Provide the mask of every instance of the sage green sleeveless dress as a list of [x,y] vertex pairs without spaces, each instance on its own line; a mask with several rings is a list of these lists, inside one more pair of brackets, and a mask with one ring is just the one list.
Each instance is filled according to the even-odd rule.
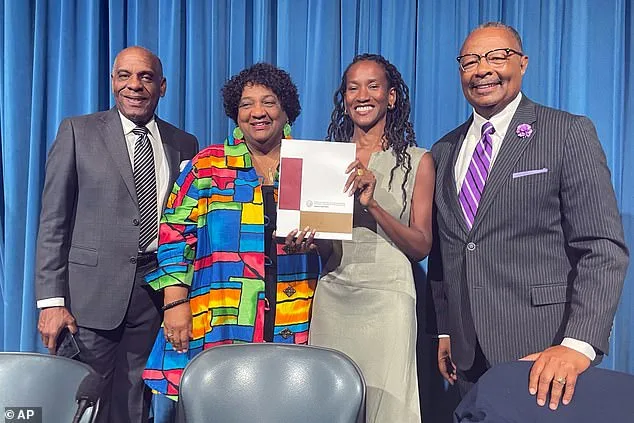
[[[310,344],[332,348],[343,352],[352,358],[361,368],[367,386],[366,423],[421,423],[417,378],[416,343],[417,332],[415,288],[411,261],[395,246],[367,211],[357,202],[355,209],[353,236],[352,241],[334,242],[334,252],[325,265],[325,273],[318,282],[314,298],[309,339]],[[388,184],[391,170],[396,163],[391,150],[373,153],[368,166],[378,179],[374,197],[381,207],[408,226],[414,181],[420,160],[426,150],[416,147],[409,147],[412,168],[406,184],[407,205],[401,218],[403,204],[401,187],[405,174],[400,168],[395,171],[390,191]]]

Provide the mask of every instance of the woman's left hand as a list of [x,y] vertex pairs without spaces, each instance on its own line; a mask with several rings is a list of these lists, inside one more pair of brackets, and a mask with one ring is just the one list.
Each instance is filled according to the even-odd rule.
[[317,246],[314,241],[316,230],[306,227],[301,232],[295,229],[288,233],[285,239],[285,246],[282,248],[289,254],[297,253],[302,254],[317,250]]
[[376,178],[372,171],[366,168],[359,160],[355,160],[348,167],[345,172],[350,174],[344,188],[344,192],[348,191],[349,197],[356,193],[362,206],[367,207],[374,201],[374,194],[376,183]]

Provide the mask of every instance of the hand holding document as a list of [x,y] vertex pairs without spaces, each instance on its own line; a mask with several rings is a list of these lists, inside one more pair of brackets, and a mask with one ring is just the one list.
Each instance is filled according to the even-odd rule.
[[315,238],[321,239],[352,240],[352,220],[354,204],[354,198],[349,196],[343,189],[348,177],[345,173],[347,166],[355,160],[356,145],[352,143],[284,139],[281,146],[279,191],[277,211],[277,235],[286,234],[295,229],[302,229],[309,227],[317,231]]

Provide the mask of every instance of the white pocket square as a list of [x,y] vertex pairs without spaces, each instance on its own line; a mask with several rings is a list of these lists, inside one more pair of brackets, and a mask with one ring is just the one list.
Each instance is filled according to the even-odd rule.
[[179,165],[179,171],[182,172],[183,170],[187,165],[190,161],[191,160],[183,160]]
[[518,172],[513,173],[512,176],[513,179],[519,178],[532,175],[545,173],[549,171],[546,167],[541,169],[537,169]]

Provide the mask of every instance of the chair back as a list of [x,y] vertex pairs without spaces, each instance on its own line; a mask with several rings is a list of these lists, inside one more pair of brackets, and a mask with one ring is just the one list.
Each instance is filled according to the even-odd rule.
[[[87,365],[67,358],[33,353],[11,352],[0,352],[0,408],[5,414],[5,419],[20,421],[29,421],[25,419],[20,420],[17,414],[11,419],[6,414],[5,407],[36,408],[41,408],[42,422],[70,423],[73,419],[77,406],[75,399],[77,390],[81,382],[93,370]],[[88,409],[80,422],[84,423],[90,422],[91,409]]]
[[180,422],[193,423],[211,422],[226,423],[276,423],[287,422],[316,423],[365,423],[365,384],[360,369],[351,359],[341,352],[319,347],[289,344],[259,343],[216,346],[204,351],[195,357],[184,370],[180,384],[179,416]]
[[590,367],[578,377],[572,401],[567,405],[560,404],[556,411],[550,410],[548,406],[537,406],[536,397],[529,394],[528,389],[529,373],[533,362],[516,361],[496,365],[487,371],[461,401],[454,413],[454,423],[494,423],[503,422],[526,423],[559,423],[634,422],[634,375],[594,367]]

